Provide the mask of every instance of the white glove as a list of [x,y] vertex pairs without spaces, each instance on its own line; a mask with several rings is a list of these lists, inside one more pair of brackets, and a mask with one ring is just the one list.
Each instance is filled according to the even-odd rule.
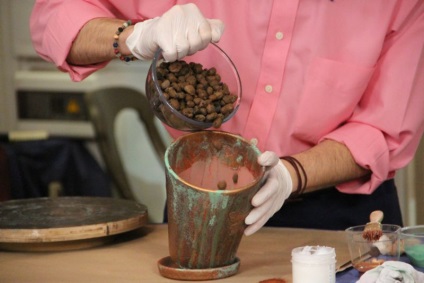
[[364,273],[360,278],[360,280],[356,283],[401,283],[399,282],[408,283],[417,283],[424,282],[424,273],[419,272],[415,270],[412,266],[406,263],[398,261],[386,261],[381,265]]
[[221,20],[213,19],[206,19],[195,4],[190,3],[185,5],[176,5],[166,12],[161,16],[135,24],[133,32],[126,38],[126,43],[129,49],[136,58],[143,60],[151,60],[159,46],[162,50],[163,56],[165,60],[171,62],[184,57],[184,56],[193,54],[198,51],[203,49],[211,42],[219,42],[224,29],[224,25]]
[[285,201],[290,195],[292,192],[292,179],[286,167],[275,153],[270,151],[268,151],[261,154],[258,158],[258,163],[263,166],[267,167],[266,179],[264,184],[255,195],[252,200],[253,209],[246,218],[245,222],[248,226],[245,230],[245,235],[247,236],[252,234],[259,230],[268,220],[271,217],[280,209]]

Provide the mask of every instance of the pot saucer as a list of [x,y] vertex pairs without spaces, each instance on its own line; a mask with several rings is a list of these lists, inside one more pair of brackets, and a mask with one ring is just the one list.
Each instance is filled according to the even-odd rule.
[[235,258],[234,263],[224,266],[217,267],[213,268],[197,269],[191,269],[181,268],[176,265],[169,256],[163,258],[158,261],[158,268],[161,275],[170,279],[185,280],[197,281],[204,280],[210,280],[223,278],[231,276],[237,273],[240,265],[240,261],[239,258]]

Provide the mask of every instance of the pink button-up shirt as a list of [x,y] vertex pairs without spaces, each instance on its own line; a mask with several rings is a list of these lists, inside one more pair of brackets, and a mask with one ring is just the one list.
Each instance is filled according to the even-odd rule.
[[[248,139],[257,138],[260,150],[272,150],[281,156],[297,153],[315,145],[324,139],[336,140],[347,146],[358,164],[371,169],[373,173],[369,181],[363,182],[355,181],[338,186],[339,190],[346,193],[370,193],[385,180],[393,177],[396,170],[406,165],[413,157],[424,129],[424,0],[356,0],[352,1],[330,0],[245,0],[239,1],[217,0],[180,1],[94,0],[78,1],[40,0],[36,3],[31,19],[31,29],[35,49],[45,59],[53,62],[62,70],[68,72],[73,80],[78,81],[107,64],[83,67],[71,66],[66,63],[66,57],[71,45],[79,30],[88,20],[98,17],[108,17],[143,20],[161,15],[173,5],[194,1],[207,18],[220,18],[225,24],[225,32],[219,44],[232,59],[238,69],[242,81],[243,97],[239,110],[233,118],[222,126],[222,130],[240,134]],[[175,135],[180,134],[170,130]]]

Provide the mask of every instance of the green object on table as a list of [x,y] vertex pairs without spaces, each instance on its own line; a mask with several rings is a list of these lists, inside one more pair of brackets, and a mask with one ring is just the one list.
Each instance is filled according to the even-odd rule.
[[411,261],[412,264],[418,267],[424,267],[424,245],[422,244],[418,245],[416,245],[408,247],[405,248],[405,252],[408,256]]

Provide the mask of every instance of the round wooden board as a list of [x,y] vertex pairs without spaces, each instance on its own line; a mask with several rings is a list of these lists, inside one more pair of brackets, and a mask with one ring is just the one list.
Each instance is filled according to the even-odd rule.
[[111,236],[140,228],[147,223],[147,207],[134,201],[104,197],[58,197],[56,198],[40,198],[13,200],[0,203],[0,248],[12,250],[35,250],[39,251],[46,250],[68,250],[100,245],[108,241]]

